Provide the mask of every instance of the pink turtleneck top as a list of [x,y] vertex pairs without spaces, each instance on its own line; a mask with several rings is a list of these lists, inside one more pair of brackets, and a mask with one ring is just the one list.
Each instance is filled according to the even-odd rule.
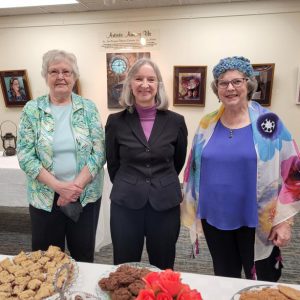
[[140,106],[136,104],[135,106],[138,113],[142,128],[143,128],[144,133],[147,140],[148,141],[152,130],[156,115],[156,105],[153,105],[155,106],[145,108]]

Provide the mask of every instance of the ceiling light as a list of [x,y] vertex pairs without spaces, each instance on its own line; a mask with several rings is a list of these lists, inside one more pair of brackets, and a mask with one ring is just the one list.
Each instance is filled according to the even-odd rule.
[[22,7],[41,6],[61,5],[64,4],[74,4],[79,2],[76,0],[25,0],[27,1],[21,0],[0,0],[0,8],[11,8]]
[[147,42],[146,38],[145,37],[141,37],[140,39],[140,43],[142,46],[146,46]]

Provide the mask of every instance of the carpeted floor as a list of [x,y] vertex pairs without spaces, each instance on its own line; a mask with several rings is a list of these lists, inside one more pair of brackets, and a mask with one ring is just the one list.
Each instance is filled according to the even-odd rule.
[[[0,207],[0,253],[3,254],[14,255],[22,251],[30,251],[31,238],[30,231],[30,220],[27,208],[18,208]],[[200,255],[194,259],[190,258],[191,250],[188,233],[186,229],[182,228],[177,245],[177,252],[176,256],[175,269],[179,271],[207,274],[213,275],[211,259],[204,239],[200,239]],[[295,220],[295,224],[293,232],[293,239],[290,245],[283,249],[284,266],[283,273],[280,281],[300,284],[300,215],[298,215]],[[112,246],[108,245],[95,254],[95,262],[98,263],[112,264]],[[147,262],[147,256],[145,252],[143,254],[143,261]]]

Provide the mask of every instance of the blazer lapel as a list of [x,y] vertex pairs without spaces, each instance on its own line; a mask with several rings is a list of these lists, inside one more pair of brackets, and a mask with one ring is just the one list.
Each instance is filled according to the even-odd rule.
[[148,143],[151,144],[153,144],[163,131],[163,129],[165,125],[167,122],[168,118],[165,112],[163,111],[157,110],[156,115],[156,117],[153,126]]
[[148,143],[147,141],[141,125],[140,120],[138,116],[138,114],[135,109],[131,114],[128,110],[126,113],[126,120],[134,134],[141,143],[148,147]]

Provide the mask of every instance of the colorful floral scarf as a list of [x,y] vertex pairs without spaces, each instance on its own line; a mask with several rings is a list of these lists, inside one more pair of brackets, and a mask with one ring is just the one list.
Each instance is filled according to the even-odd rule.
[[[272,241],[268,240],[271,228],[296,214],[300,211],[300,163],[299,152],[296,144],[291,135],[277,115],[264,108],[254,101],[249,101],[248,108],[252,126],[254,143],[257,155],[257,197],[259,224],[256,230],[255,249],[255,260],[264,259],[270,255],[273,247]],[[224,106],[221,106],[219,110],[207,115],[201,120],[194,137],[192,147],[184,174],[184,198],[181,208],[181,215],[182,223],[190,229],[190,234],[193,244],[197,246],[197,238],[201,231],[201,223],[198,204],[200,200],[199,196],[201,161],[202,152],[212,135],[216,125],[221,116],[224,111]]]

